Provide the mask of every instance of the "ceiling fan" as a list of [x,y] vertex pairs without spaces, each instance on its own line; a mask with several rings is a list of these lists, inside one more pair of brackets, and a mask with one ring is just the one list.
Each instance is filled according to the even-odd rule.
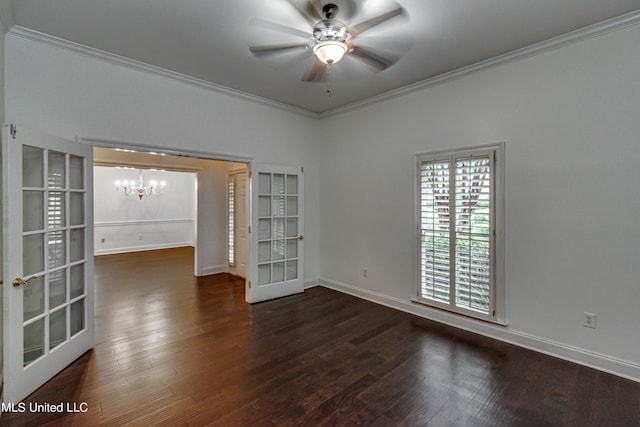
[[328,71],[331,76],[331,66],[339,62],[345,57],[351,57],[361,61],[376,71],[385,70],[396,62],[397,58],[392,58],[373,51],[358,44],[358,38],[366,31],[399,16],[405,14],[405,10],[398,4],[393,2],[392,7],[389,11],[354,25],[349,26],[337,18],[343,15],[346,20],[358,15],[355,0],[348,0],[343,2],[346,10],[342,13],[339,6],[334,3],[321,4],[320,0],[306,0],[304,5],[295,0],[287,0],[311,27],[311,34],[282,24],[258,19],[252,21],[270,29],[305,38],[304,42],[283,44],[250,46],[251,53],[257,57],[278,54],[302,49],[312,51],[315,56],[316,60],[310,69],[302,77],[302,81],[323,81]]

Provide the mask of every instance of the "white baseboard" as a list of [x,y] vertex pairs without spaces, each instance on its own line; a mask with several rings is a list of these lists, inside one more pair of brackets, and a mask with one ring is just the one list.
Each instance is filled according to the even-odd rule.
[[320,280],[320,279],[316,277],[316,278],[306,280],[304,283],[304,289],[308,289],[321,285]]
[[640,365],[605,355],[591,352],[561,343],[509,329],[504,327],[452,314],[441,310],[433,309],[427,306],[400,299],[340,282],[324,278],[319,278],[318,285],[325,287],[402,311],[505,342],[612,374],[635,381],[640,382]]
[[192,247],[196,246],[194,242],[180,242],[176,243],[169,243],[145,245],[132,246],[117,248],[100,249],[94,248],[94,256],[102,255],[106,255],[122,253],[136,252],[154,250],[163,249],[167,249],[190,246]]
[[221,273],[225,273],[229,272],[228,265],[224,264],[220,265],[203,267],[201,272],[201,276],[205,276],[215,274]]

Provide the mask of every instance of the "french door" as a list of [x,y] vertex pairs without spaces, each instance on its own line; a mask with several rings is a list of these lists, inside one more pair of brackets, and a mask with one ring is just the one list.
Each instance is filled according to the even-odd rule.
[[92,147],[34,132],[24,128],[4,125],[2,138],[3,232],[4,378],[4,402],[18,403],[94,345],[93,260],[93,206]]
[[251,260],[249,278],[246,282],[246,301],[253,303],[298,293],[304,291],[303,268],[304,253],[303,236],[303,176],[301,167],[294,167],[258,164],[253,166],[250,176],[250,190],[252,199],[251,210]]

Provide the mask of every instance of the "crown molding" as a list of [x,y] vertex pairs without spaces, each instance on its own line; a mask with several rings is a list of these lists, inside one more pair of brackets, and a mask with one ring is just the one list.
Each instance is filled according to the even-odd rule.
[[345,113],[394,98],[426,89],[435,86],[490,68],[540,54],[549,51],[571,44],[621,29],[640,24],[640,9],[633,12],[594,24],[538,43],[467,66],[435,76],[431,78],[340,107],[319,114],[320,119]]
[[[533,56],[594,37],[640,24],[640,10],[632,12],[604,21],[501,55],[396,89],[324,112],[316,112],[269,99],[186,75],[100,50],[19,26],[14,26],[7,32],[7,36],[13,36],[46,44],[137,70],[166,77],[229,96],[312,118],[322,119],[348,112],[405,95],[421,91],[487,69]],[[7,0],[0,0],[0,11],[2,11]]]
[[11,36],[45,44],[61,49],[66,50],[132,69],[169,78],[194,86],[236,98],[271,107],[312,118],[319,118],[318,113],[262,97],[197,78],[149,64],[104,51],[20,26],[14,26],[8,31],[7,36]]

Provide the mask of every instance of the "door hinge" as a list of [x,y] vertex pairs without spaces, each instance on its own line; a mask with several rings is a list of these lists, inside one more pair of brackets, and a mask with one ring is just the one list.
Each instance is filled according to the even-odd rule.
[[304,167],[301,167],[301,173],[304,173]]
[[252,289],[251,288],[252,286],[251,281],[248,281],[248,288]]
[[252,230],[250,225],[248,228],[248,233],[251,234]]
[[248,178],[251,179],[252,177],[252,171],[248,171]]
[[16,139],[17,129],[15,124],[10,124],[10,133],[13,139]]

